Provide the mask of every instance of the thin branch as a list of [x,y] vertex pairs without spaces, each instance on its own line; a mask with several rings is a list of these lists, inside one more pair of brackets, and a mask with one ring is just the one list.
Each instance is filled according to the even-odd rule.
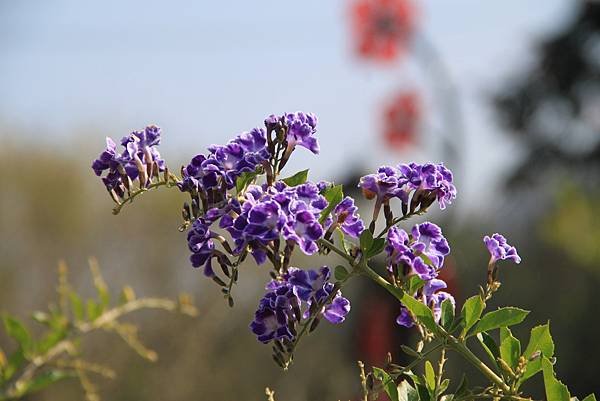
[[112,213],[115,215],[119,214],[122,208],[128,203],[134,202],[132,200],[141,194],[146,192],[152,189],[164,186],[171,188],[175,186],[180,181],[178,177],[173,174],[169,174],[168,180],[156,182],[151,184],[146,187],[140,188],[130,193],[130,194],[114,207]]

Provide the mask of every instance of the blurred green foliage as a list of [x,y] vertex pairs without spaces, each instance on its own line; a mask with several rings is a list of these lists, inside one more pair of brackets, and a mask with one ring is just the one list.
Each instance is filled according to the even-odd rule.
[[554,207],[541,223],[540,236],[551,245],[556,247],[567,254],[576,264],[600,276],[600,192],[596,189],[589,190],[586,194],[581,187],[571,183],[566,183],[557,193]]
[[115,333],[124,340],[126,344],[143,358],[152,361],[157,361],[157,354],[143,344],[138,335],[138,326],[121,320],[123,316],[142,309],[161,309],[169,311],[176,311],[192,316],[197,314],[196,308],[192,305],[189,296],[181,295],[178,301],[162,298],[137,298],[131,287],[126,286],[122,289],[118,302],[111,301],[111,293],[101,274],[96,259],[90,259],[89,263],[95,289],[97,294],[95,298],[84,299],[70,286],[66,264],[60,262],[58,271],[59,277],[57,289],[59,301],[50,304],[47,311],[37,311],[32,314],[32,319],[44,327],[43,333],[37,337],[33,336],[27,326],[17,318],[7,313],[2,316],[5,333],[15,341],[17,347],[8,355],[0,348],[0,400],[16,400],[41,390],[64,379],[75,378],[79,380],[87,401],[100,401],[99,391],[91,379],[92,374],[112,379],[116,376],[110,367],[88,361],[83,354],[81,347],[82,338],[93,331],[103,331]]

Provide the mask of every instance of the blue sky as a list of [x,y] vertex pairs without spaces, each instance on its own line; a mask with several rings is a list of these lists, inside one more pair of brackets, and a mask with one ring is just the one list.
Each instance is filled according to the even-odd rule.
[[[400,66],[388,67],[360,61],[353,55],[348,24],[348,0],[190,2],[127,1],[107,0],[100,2],[70,0],[18,1],[0,0],[0,44],[3,56],[0,60],[0,121],[5,125],[22,127],[52,143],[73,135],[88,136],[100,148],[104,143],[97,133],[117,137],[152,122],[164,127],[163,154],[182,159],[189,158],[209,144],[223,142],[235,134],[258,125],[267,114],[298,110],[313,111],[320,117],[319,134],[323,156],[315,158],[307,152],[297,152],[289,170],[309,164],[316,179],[345,171],[348,160],[364,160],[365,167],[407,161],[407,157],[442,159],[440,151],[427,147],[410,155],[389,152],[379,138],[378,111],[383,101],[401,87],[418,88],[426,92],[426,104],[431,106],[426,127],[438,126],[435,94],[421,65],[409,57]],[[463,194],[476,193],[482,171],[495,170],[516,152],[496,125],[486,97],[533,61],[534,41],[561,26],[572,15],[572,0],[517,0],[495,1],[439,0],[421,2],[420,30],[436,45],[457,85],[464,114],[467,143],[460,152],[467,168],[461,177]]]

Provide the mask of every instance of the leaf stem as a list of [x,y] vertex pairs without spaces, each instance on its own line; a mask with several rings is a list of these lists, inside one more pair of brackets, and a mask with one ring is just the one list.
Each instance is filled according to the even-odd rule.
[[324,239],[317,240],[319,241],[317,242],[321,245],[329,249],[345,259],[353,268],[356,264],[355,259],[350,255],[349,255],[343,250],[339,248],[332,242],[328,240]]
[[446,334],[447,343],[449,348],[457,352],[464,358],[474,366],[491,381],[506,393],[510,393],[510,387],[505,383],[501,377],[500,377],[483,362],[463,343],[459,341],[453,336]]

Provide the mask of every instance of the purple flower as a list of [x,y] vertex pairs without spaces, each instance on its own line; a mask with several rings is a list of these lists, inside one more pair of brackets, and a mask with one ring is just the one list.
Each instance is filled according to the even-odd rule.
[[403,326],[407,328],[410,328],[414,326],[414,321],[408,310],[408,309],[403,306],[401,306],[400,313],[396,319],[396,323],[401,326]]
[[250,246],[251,252],[258,264],[262,264],[266,259],[266,254],[263,249],[272,241],[279,238],[282,229],[287,220],[287,218],[280,204],[263,192],[262,188],[255,186],[250,186],[245,195],[245,200],[241,207],[239,215],[234,219],[229,216],[220,222],[220,226],[228,230],[235,242],[236,246],[235,253],[240,253],[246,246]]
[[[296,337],[296,326],[305,323],[317,313],[333,324],[338,324],[343,322],[350,310],[350,302],[342,296],[341,291],[337,290],[330,302],[325,302],[332,294],[335,285],[329,282],[330,272],[329,268],[325,266],[318,270],[311,269],[307,270],[292,267],[278,280],[271,281],[266,287],[267,292],[260,301],[254,320],[250,325],[251,330],[257,335],[259,341],[267,343],[273,340],[283,339],[292,340]],[[309,306],[314,302],[321,304],[321,310],[315,310]]]
[[125,147],[123,155],[130,161],[129,165],[126,169],[129,176],[132,180],[138,178],[138,174],[142,181],[158,174],[158,171],[164,171],[166,166],[164,160],[162,160],[157,147],[160,143],[161,137],[161,129],[155,125],[151,125],[146,127],[143,131],[134,131],[129,135],[122,138],[121,145]]
[[414,243],[412,247],[417,253],[426,255],[432,263],[435,268],[440,269],[443,265],[444,257],[450,253],[450,249],[447,241],[443,235],[440,227],[435,224],[429,222],[425,222],[414,226],[411,232]]
[[290,216],[283,230],[283,237],[287,240],[291,240],[298,244],[303,252],[308,255],[314,254],[318,251],[317,240],[323,237],[324,232],[323,228],[319,222],[317,216],[312,212],[308,210],[298,210],[295,214]]
[[131,185],[131,181],[140,178],[140,185],[146,186],[153,176],[157,176],[159,171],[164,171],[166,167],[164,160],[160,159],[160,154],[157,148],[160,142],[160,128],[152,125],[147,127],[142,131],[135,131],[122,139],[121,143],[123,150],[119,153],[115,142],[110,138],[106,138],[106,148],[92,164],[92,168],[97,176],[102,176],[103,172],[108,170],[107,175],[101,178],[108,191],[115,194],[117,198],[122,198]]
[[331,323],[336,324],[342,323],[345,319],[351,308],[349,300],[345,298],[339,293],[333,300],[329,305],[325,306],[322,313],[325,318]]
[[383,166],[378,169],[377,174],[372,174],[361,177],[360,181],[358,186],[362,189],[363,193],[367,199],[372,199],[376,198],[378,204],[389,201],[392,198],[400,196],[401,192],[399,187],[403,182],[397,170],[391,167]]
[[239,215],[235,218],[227,217],[221,221],[221,227],[227,229],[236,243],[236,253],[249,246],[253,255],[259,264],[266,260],[264,250],[272,241],[282,237],[299,245],[302,251],[308,254],[314,254],[318,249],[316,241],[323,237],[324,231],[318,220],[321,212],[327,205],[325,198],[318,193],[318,189],[315,184],[308,183],[294,187],[288,187],[284,182],[276,182],[272,187],[252,185],[248,187]]
[[336,227],[339,226],[344,233],[354,238],[359,238],[364,228],[364,224],[357,212],[358,208],[355,206],[354,201],[351,197],[346,197],[333,209],[333,222]]
[[403,230],[397,227],[392,227],[388,232],[385,250],[388,256],[388,270],[393,272],[395,267],[403,269],[399,271],[404,275],[416,274],[423,280],[430,280],[437,277],[439,268],[440,270],[443,266],[444,257],[449,254],[450,250],[447,241],[443,236],[440,228],[436,225],[430,222],[426,222],[421,224],[415,225],[411,231],[412,235],[410,236]]
[[307,270],[292,267],[288,269],[287,278],[289,283],[294,286],[296,295],[303,301],[308,301],[314,297],[318,302],[330,295],[324,289],[325,284],[327,283],[330,277],[330,269],[324,265],[319,271],[311,269]]
[[202,205],[204,211],[216,207],[222,207],[228,198],[227,191],[235,187],[237,178],[243,173],[255,171],[257,167],[271,157],[266,145],[266,134],[264,129],[255,128],[251,131],[242,133],[225,145],[213,145],[208,148],[208,155],[196,155],[186,167],[182,169],[182,181],[177,185],[182,192],[188,192],[197,203]]
[[264,161],[269,159],[270,155],[266,145],[266,133],[264,129],[256,128],[248,132],[244,132],[225,145],[213,145],[209,147],[210,155],[218,162],[219,170],[225,178],[227,182],[227,189],[234,188],[236,179],[241,173],[246,172],[254,171],[258,165]]
[[204,274],[208,277],[215,277],[211,262],[215,248],[212,238],[212,233],[209,228],[211,224],[200,218],[195,220],[191,228],[188,232],[187,239],[189,248],[192,253],[190,260],[193,267],[199,267],[204,266]]
[[495,233],[491,237],[485,236],[483,240],[491,256],[490,264],[492,264],[499,260],[504,260],[508,259],[518,264],[521,262],[521,258],[517,253],[517,251],[515,247],[508,244],[505,237],[501,234]]
[[320,181],[316,183],[316,184],[319,190],[319,193],[323,193],[326,189],[331,188],[334,184],[330,182],[323,180]]
[[317,117],[312,113],[304,113],[300,111],[294,113],[285,113],[282,120],[287,128],[287,134],[286,138],[288,146],[286,152],[287,156],[291,153],[297,145],[304,147],[315,154],[319,154],[319,145],[314,135],[316,131]]
[[408,193],[414,190],[418,193],[419,200],[424,203],[424,207],[426,207],[437,198],[440,208],[442,210],[456,198],[457,191],[453,183],[453,176],[450,170],[441,164],[426,163],[421,165],[416,163],[402,164],[398,166],[403,179],[402,185],[404,185],[405,198],[408,198]]
[[116,144],[110,137],[106,137],[106,148],[100,155],[98,159],[94,160],[92,164],[92,168],[98,177],[100,176],[104,170],[109,169],[116,170],[118,165],[124,164],[122,163],[127,161],[122,159],[116,150]]
[[292,188],[296,195],[295,200],[302,202],[312,211],[316,213],[320,212],[327,207],[328,202],[320,193],[318,186],[311,182],[307,182]]
[[292,286],[285,282],[280,283],[272,282],[267,286],[267,292],[259,302],[259,306],[253,321],[250,325],[252,332],[257,335],[259,341],[266,344],[272,340],[277,340],[284,339],[293,340],[294,336],[293,328],[295,321],[295,317],[291,306],[298,300],[294,294]]
[[[394,198],[399,198],[407,209],[409,202],[410,194],[413,193],[410,209],[412,213],[419,204],[421,209],[426,209],[436,198],[442,210],[456,198],[456,189],[453,183],[452,173],[443,164],[433,164],[429,163],[423,164],[411,163],[400,165],[396,168],[385,166],[380,167],[376,174],[372,174],[361,177],[359,185],[367,199],[376,199],[374,214],[374,219],[378,216],[381,205]],[[405,215],[407,210],[403,209]]]

